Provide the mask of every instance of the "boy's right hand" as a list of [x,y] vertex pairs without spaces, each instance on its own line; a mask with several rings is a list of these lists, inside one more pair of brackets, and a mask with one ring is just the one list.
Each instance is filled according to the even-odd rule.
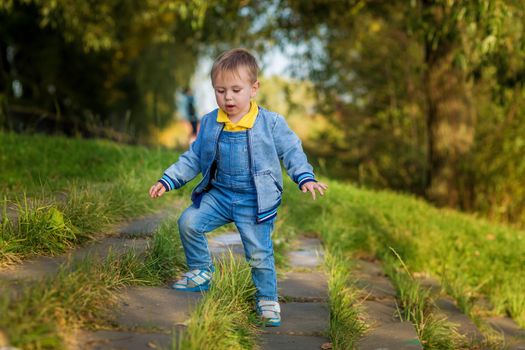
[[150,188],[149,193],[150,197],[152,198],[156,198],[162,196],[166,191],[163,185],[159,182],[158,182]]

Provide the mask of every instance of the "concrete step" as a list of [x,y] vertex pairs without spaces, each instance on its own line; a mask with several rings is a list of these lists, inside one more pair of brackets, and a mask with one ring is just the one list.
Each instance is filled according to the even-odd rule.
[[262,334],[260,338],[261,339],[260,344],[262,350],[319,350],[323,344],[329,342],[328,338],[324,337],[316,336],[301,336],[282,334]]
[[360,350],[412,350],[423,349],[414,326],[409,322],[402,322],[398,316],[397,306],[395,302],[382,300],[381,301],[367,300],[362,303],[365,318],[365,322],[369,327],[364,336],[360,339],[356,348]]
[[446,294],[439,281],[430,276],[421,276],[419,279],[422,287],[428,289],[433,297],[435,298],[435,305],[439,314],[455,325],[458,333],[464,337],[467,346],[471,346],[477,349],[484,349],[488,348],[483,343],[485,342],[485,338],[471,319],[459,309],[455,300]]
[[171,207],[161,211],[132,219],[131,221],[122,224],[117,228],[117,232],[119,233],[122,238],[128,238],[145,237],[152,236],[166,218],[173,214],[175,209]]
[[457,326],[457,332],[465,337],[466,341],[469,343],[476,343],[480,344],[484,341],[484,337],[472,320],[466,315],[456,306],[456,302],[449,296],[440,296],[435,302],[440,314],[446,317],[447,320]]
[[364,321],[369,328],[365,334],[358,342],[356,349],[363,350],[412,350],[423,349],[413,324],[409,322],[403,322],[399,317],[398,308],[396,300],[396,291],[393,285],[383,271],[381,264],[377,261],[361,260],[356,260],[355,271],[356,286],[362,289],[361,295],[364,299],[362,304]]
[[286,272],[283,278],[278,281],[279,291],[279,295],[286,300],[301,302],[327,301],[328,297],[328,283],[326,274],[319,271],[313,271],[311,272]]
[[198,301],[202,298],[202,294],[198,292],[183,292],[168,288],[152,287],[131,287],[123,290],[119,297],[118,307],[115,313],[115,322],[120,327],[128,329],[161,329],[165,331],[169,331],[176,325],[184,325]]
[[97,331],[80,331],[75,337],[74,344],[70,344],[69,348],[79,350],[139,350],[166,349],[170,348],[174,338],[172,334],[168,333],[153,333],[149,332],[143,333],[108,330],[99,330]]
[[55,257],[38,257],[26,260],[19,264],[6,267],[0,270],[0,279],[9,280],[37,280],[51,276],[57,273],[60,266],[68,261],[80,260],[89,256],[98,259],[106,257],[110,251],[119,255],[131,250],[138,254],[144,252],[147,248],[149,240],[140,238],[136,239],[123,239],[115,237],[109,237],[100,240],[91,242],[80,248],[71,251],[67,254]]
[[397,294],[395,287],[383,271],[381,265],[377,262],[375,262],[359,259],[356,263],[353,269],[354,273],[356,286],[362,291],[361,296],[367,300],[372,300],[395,299]]
[[230,253],[239,258],[245,258],[243,245],[240,234],[234,230],[230,232],[226,232],[208,239],[208,246],[212,257],[219,259],[226,259],[230,257]]
[[291,249],[287,256],[291,269],[314,269],[318,268],[322,265],[324,258],[324,251],[321,244],[321,241],[317,238],[301,237],[293,244]]
[[396,323],[383,324],[371,329],[358,343],[356,349],[363,350],[412,350],[423,349],[412,324],[408,322],[400,322]]
[[511,350],[525,350],[525,329],[521,328],[517,325],[515,321],[508,317],[491,317],[484,320],[487,321],[492,328],[503,335],[505,342],[506,349]]
[[315,302],[311,303],[300,303],[293,302],[289,303],[281,303],[281,327],[266,327],[262,329],[264,333],[298,335],[323,335],[328,331],[329,323],[329,308],[328,304]]

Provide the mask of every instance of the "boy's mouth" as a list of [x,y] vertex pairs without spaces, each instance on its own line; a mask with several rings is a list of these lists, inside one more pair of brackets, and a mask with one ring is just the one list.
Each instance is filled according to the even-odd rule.
[[236,106],[233,104],[227,104],[226,107],[228,109],[232,109]]

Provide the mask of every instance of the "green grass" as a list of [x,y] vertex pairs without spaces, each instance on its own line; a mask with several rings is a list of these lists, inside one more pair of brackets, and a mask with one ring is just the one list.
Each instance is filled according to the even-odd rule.
[[116,300],[116,296],[120,289],[129,285],[160,285],[173,278],[176,274],[184,269],[182,245],[176,233],[176,220],[172,218],[164,223],[156,233],[148,250],[141,255],[130,251],[121,255],[110,253],[104,260],[100,261],[92,257],[64,264],[55,276],[24,286],[19,296],[13,296],[6,292],[0,296],[0,328],[6,335],[12,345],[25,349],[65,349],[71,330],[77,327],[87,327],[109,323],[113,306]]
[[42,200],[29,203],[26,197],[22,201],[15,203],[18,216],[17,220],[4,219],[0,230],[0,239],[5,245],[3,250],[8,254],[12,254],[16,253],[21,257],[35,253],[54,254],[63,252],[70,248],[75,244],[84,241],[88,236],[78,228],[65,213],[68,207],[59,207],[53,204],[47,204]]
[[140,266],[134,269],[136,278],[140,283],[135,284],[150,285],[160,285],[172,280],[178,274],[186,270],[185,256],[178,232],[177,223],[177,215],[174,214],[160,226],[153,237],[153,240],[145,256],[140,261]]
[[[385,258],[394,249],[405,263],[408,271],[424,273],[438,278],[449,294],[455,297],[463,310],[475,312],[475,300],[486,297],[494,307],[491,312],[512,317],[525,328],[525,298],[521,288],[525,283],[525,232],[469,215],[435,208],[421,200],[385,191],[376,192],[329,180],[330,188],[326,196],[314,202],[287,179],[285,195],[275,232],[277,260],[283,264],[286,246],[298,232],[319,233],[326,245],[329,255],[347,257],[364,252],[382,259],[387,266],[395,267],[390,273],[406,303],[402,310],[426,310],[428,303],[423,290],[401,269]],[[181,192],[168,194],[160,200],[149,201],[147,189],[178,156],[170,151],[118,145],[110,142],[93,140],[75,140],[57,137],[28,136],[0,133],[0,180],[4,211],[14,206],[22,220],[18,222],[3,219],[0,228],[0,263],[12,262],[36,254],[58,254],[90,238],[108,224],[130,216],[149,211],[177,197],[187,198],[193,184],[187,185]],[[166,280],[182,268],[182,261],[170,261],[181,252],[170,248],[179,244],[161,235],[148,256],[135,256],[131,253],[113,261],[111,278],[100,283],[112,290],[122,284],[156,284]],[[250,321],[232,311],[233,318],[226,320],[226,329],[221,329],[217,323],[202,324],[194,320],[194,330],[216,330],[230,346],[251,346]],[[331,304],[354,305],[351,285],[336,280],[344,266],[331,264],[330,270],[334,275],[331,290],[345,291],[346,301],[331,292]],[[245,275],[241,268],[237,275],[223,278],[235,285],[240,304],[229,310],[242,310],[248,316],[248,287],[234,279]],[[343,344],[351,344],[352,339],[345,340],[337,328],[353,327],[354,314],[333,317],[332,336]],[[60,316],[55,323],[39,318],[40,327],[59,327],[70,311],[64,311],[66,316]],[[200,311],[202,315],[214,315],[221,310],[209,300],[210,305]],[[51,292],[34,295],[35,303],[21,302],[30,309]],[[69,301],[67,295],[56,294],[49,302],[53,305],[61,297]],[[83,320],[91,318],[80,311],[72,314]],[[231,296],[231,290],[225,289],[217,297]],[[92,274],[104,276],[106,272],[94,269]],[[55,280],[41,287],[51,290]],[[63,310],[76,307],[64,304]],[[206,341],[192,339],[187,342]],[[228,269],[240,269],[231,265]],[[12,327],[15,320],[6,325]]]
[[329,273],[328,285],[329,291],[330,317],[330,337],[335,350],[351,349],[355,348],[358,340],[365,332],[366,326],[360,318],[361,311],[359,305],[361,301],[351,280],[351,261],[340,252],[333,252],[326,254],[326,263]]
[[437,209],[423,201],[409,196],[383,191],[374,191],[357,188],[351,185],[328,180],[330,187],[326,196],[318,201],[305,200],[305,195],[294,190],[290,182],[286,183],[287,190],[283,205],[290,208],[283,229],[307,232],[319,232],[326,244],[329,251],[339,249],[348,254],[363,252],[374,255],[380,258],[391,254],[390,248],[395,249],[411,271],[427,273],[438,278],[444,285],[453,286],[453,296],[468,295],[468,304],[485,295],[494,306],[492,312],[513,317],[521,326],[525,327],[525,309],[522,290],[517,286],[525,284],[525,232],[479,218],[449,210]]
[[70,266],[64,266],[56,276],[25,287],[19,296],[11,297],[6,294],[0,297],[0,328],[6,333],[11,345],[25,349],[64,349],[67,338],[67,331],[76,326],[87,326],[90,322],[106,317],[115,300],[113,290],[124,285],[127,277],[117,275],[111,264],[104,265],[92,263],[89,258],[81,262],[77,262],[72,272]]
[[3,151],[0,157],[0,190],[3,199],[1,207],[3,213],[0,225],[0,267],[34,255],[57,255],[92,238],[104,228],[124,218],[145,214],[181,196],[186,197],[191,189],[191,184],[175,195],[171,193],[158,200],[150,200],[147,189],[161,176],[163,170],[176,160],[177,153],[161,149],[148,149],[143,147],[120,145],[108,141],[71,139],[38,135],[32,136],[0,133],[0,147]]
[[0,183],[4,192],[15,193],[27,192],[32,196],[43,188],[53,191],[68,189],[71,182],[109,183],[126,173],[128,180],[144,172],[159,176],[163,170],[173,162],[175,154],[171,151],[160,149],[150,149],[145,147],[121,145],[113,142],[102,140],[76,139],[55,136],[35,135],[24,135],[0,132],[0,170]]
[[447,321],[443,315],[439,315],[436,308],[429,289],[423,288],[418,280],[414,278],[402,260],[394,250],[395,257],[387,256],[383,258],[386,273],[392,281],[398,292],[398,298],[400,302],[400,315],[402,320],[410,322],[414,324],[419,338],[425,349],[474,349],[457,333],[455,325]]
[[216,261],[216,271],[213,276],[213,282],[210,289],[198,305],[189,320],[187,329],[179,343],[174,342],[173,349],[195,350],[212,349],[223,350],[250,349],[254,348],[256,331],[253,309],[253,297],[255,289],[251,280],[250,268],[248,264],[231,256],[231,259],[220,260]]

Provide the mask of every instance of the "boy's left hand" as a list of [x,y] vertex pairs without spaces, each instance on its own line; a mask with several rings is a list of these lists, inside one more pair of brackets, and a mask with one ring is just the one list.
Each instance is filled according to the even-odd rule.
[[308,182],[300,187],[303,193],[305,193],[308,191],[312,193],[312,196],[313,200],[316,200],[316,195],[315,190],[317,190],[323,197],[325,191],[327,190],[328,186],[327,184],[320,182],[315,182],[311,181],[313,182]]

